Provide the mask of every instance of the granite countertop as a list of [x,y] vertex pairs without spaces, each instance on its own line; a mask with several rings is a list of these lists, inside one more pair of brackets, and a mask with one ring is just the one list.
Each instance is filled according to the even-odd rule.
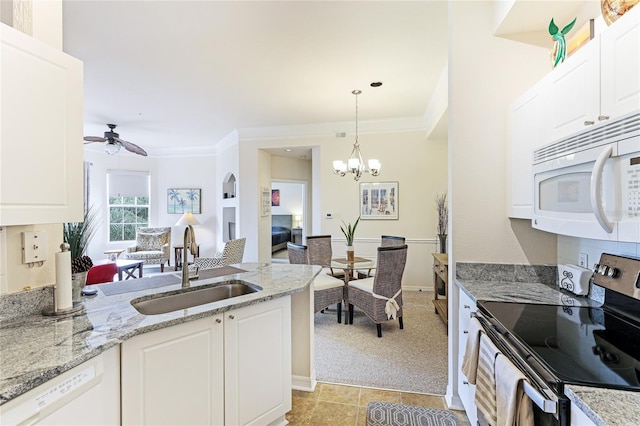
[[[576,296],[558,288],[553,279],[553,273],[549,270],[530,270],[520,274],[510,271],[506,274],[495,269],[496,265],[464,264],[456,264],[457,276],[455,282],[458,287],[476,301],[482,300],[550,304],[574,306],[601,306],[601,302],[595,301],[584,296]],[[607,389],[583,386],[567,385],[564,394],[595,424],[600,426],[611,425],[635,425],[640,415],[640,392]],[[498,265],[504,269],[507,265]],[[599,288],[591,291],[599,292]]]
[[[231,279],[240,279],[262,287],[261,291],[221,301],[163,314],[149,316],[141,314],[131,305],[131,301],[138,298],[151,298],[154,294],[181,290],[181,273],[164,274],[159,276],[118,282],[117,286],[132,285],[133,291],[115,293],[103,289],[117,284],[113,283],[91,286],[99,289],[97,296],[84,298],[85,312],[71,317],[58,317],[44,316],[39,313],[24,314],[10,318],[4,317],[0,322],[0,405],[16,397],[120,343],[136,335],[280,297],[303,291],[321,270],[320,266],[277,264],[241,264],[236,266],[245,272],[213,278],[191,281],[192,288]],[[9,304],[5,299],[3,308]]]

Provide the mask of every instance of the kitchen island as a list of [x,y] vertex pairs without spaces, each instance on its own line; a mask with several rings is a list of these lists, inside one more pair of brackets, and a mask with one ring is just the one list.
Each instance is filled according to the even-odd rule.
[[[242,264],[237,266],[242,272],[209,279],[191,281],[191,288],[213,284],[227,280],[243,280],[261,288],[258,292],[157,315],[142,315],[131,305],[132,300],[149,297],[156,294],[182,290],[180,274],[167,274],[125,282],[98,285],[98,296],[84,299],[86,312],[69,318],[60,318],[44,316],[39,313],[41,306],[18,306],[19,315],[8,317],[5,310],[0,323],[0,407],[65,372],[137,336],[215,316],[233,310],[238,310],[281,298],[309,293],[309,286],[313,279],[320,271],[320,267],[308,265],[264,264]],[[132,284],[132,290],[113,292],[108,286]],[[310,302],[309,296],[301,298],[303,305]],[[2,307],[9,306],[5,299]],[[290,316],[286,321],[290,328]]]
[[[460,310],[460,322],[468,315],[468,310],[473,310],[475,302],[481,300],[549,304],[555,304],[569,306],[601,306],[599,302],[583,296],[577,296],[560,289],[552,283],[553,277],[545,267],[534,272],[535,267],[531,266],[529,277],[516,279],[512,276],[501,275],[495,271],[496,265],[491,265],[483,274],[479,265],[461,264],[455,283],[459,290]],[[632,425],[640,415],[640,393],[636,392],[583,386],[566,385],[565,394],[572,402],[572,424],[586,425],[590,423],[601,426],[610,425]],[[459,388],[460,396],[463,401],[468,387],[463,379],[459,379]],[[460,344],[459,349],[464,352],[464,345]],[[496,267],[508,268],[507,264]],[[461,344],[465,340],[466,336],[460,339]]]

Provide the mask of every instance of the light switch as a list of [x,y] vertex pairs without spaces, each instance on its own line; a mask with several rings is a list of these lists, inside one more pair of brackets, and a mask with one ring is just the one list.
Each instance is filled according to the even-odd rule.
[[22,262],[25,263],[42,262],[47,260],[47,248],[46,233],[42,231],[36,231],[34,232],[22,232]]

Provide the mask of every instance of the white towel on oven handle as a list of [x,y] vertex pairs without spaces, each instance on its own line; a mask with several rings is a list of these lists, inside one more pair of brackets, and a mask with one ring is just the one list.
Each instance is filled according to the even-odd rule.
[[496,358],[495,363],[496,398],[497,408],[497,426],[533,426],[534,422],[532,406],[532,402],[524,392],[523,381],[527,380],[524,374],[503,354],[499,353]]
[[480,340],[480,336],[482,332],[482,326],[478,319],[472,317],[469,322],[468,327],[468,333],[465,351],[461,371],[467,378],[469,383],[476,384],[477,369],[478,363]]

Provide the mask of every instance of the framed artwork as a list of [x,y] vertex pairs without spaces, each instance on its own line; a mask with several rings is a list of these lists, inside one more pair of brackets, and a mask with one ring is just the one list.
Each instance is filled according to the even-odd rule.
[[280,206],[280,190],[278,189],[274,189],[272,190],[271,199],[271,205],[274,206]]
[[272,195],[270,187],[261,187],[260,192],[260,198],[261,216],[267,216],[270,214],[271,210]]
[[183,214],[189,212],[193,214],[201,214],[201,189],[191,188],[171,188],[167,190],[167,214]]
[[360,183],[360,211],[361,219],[366,220],[396,220],[399,218],[398,213],[399,200],[398,195],[398,182],[376,182],[374,183]]

